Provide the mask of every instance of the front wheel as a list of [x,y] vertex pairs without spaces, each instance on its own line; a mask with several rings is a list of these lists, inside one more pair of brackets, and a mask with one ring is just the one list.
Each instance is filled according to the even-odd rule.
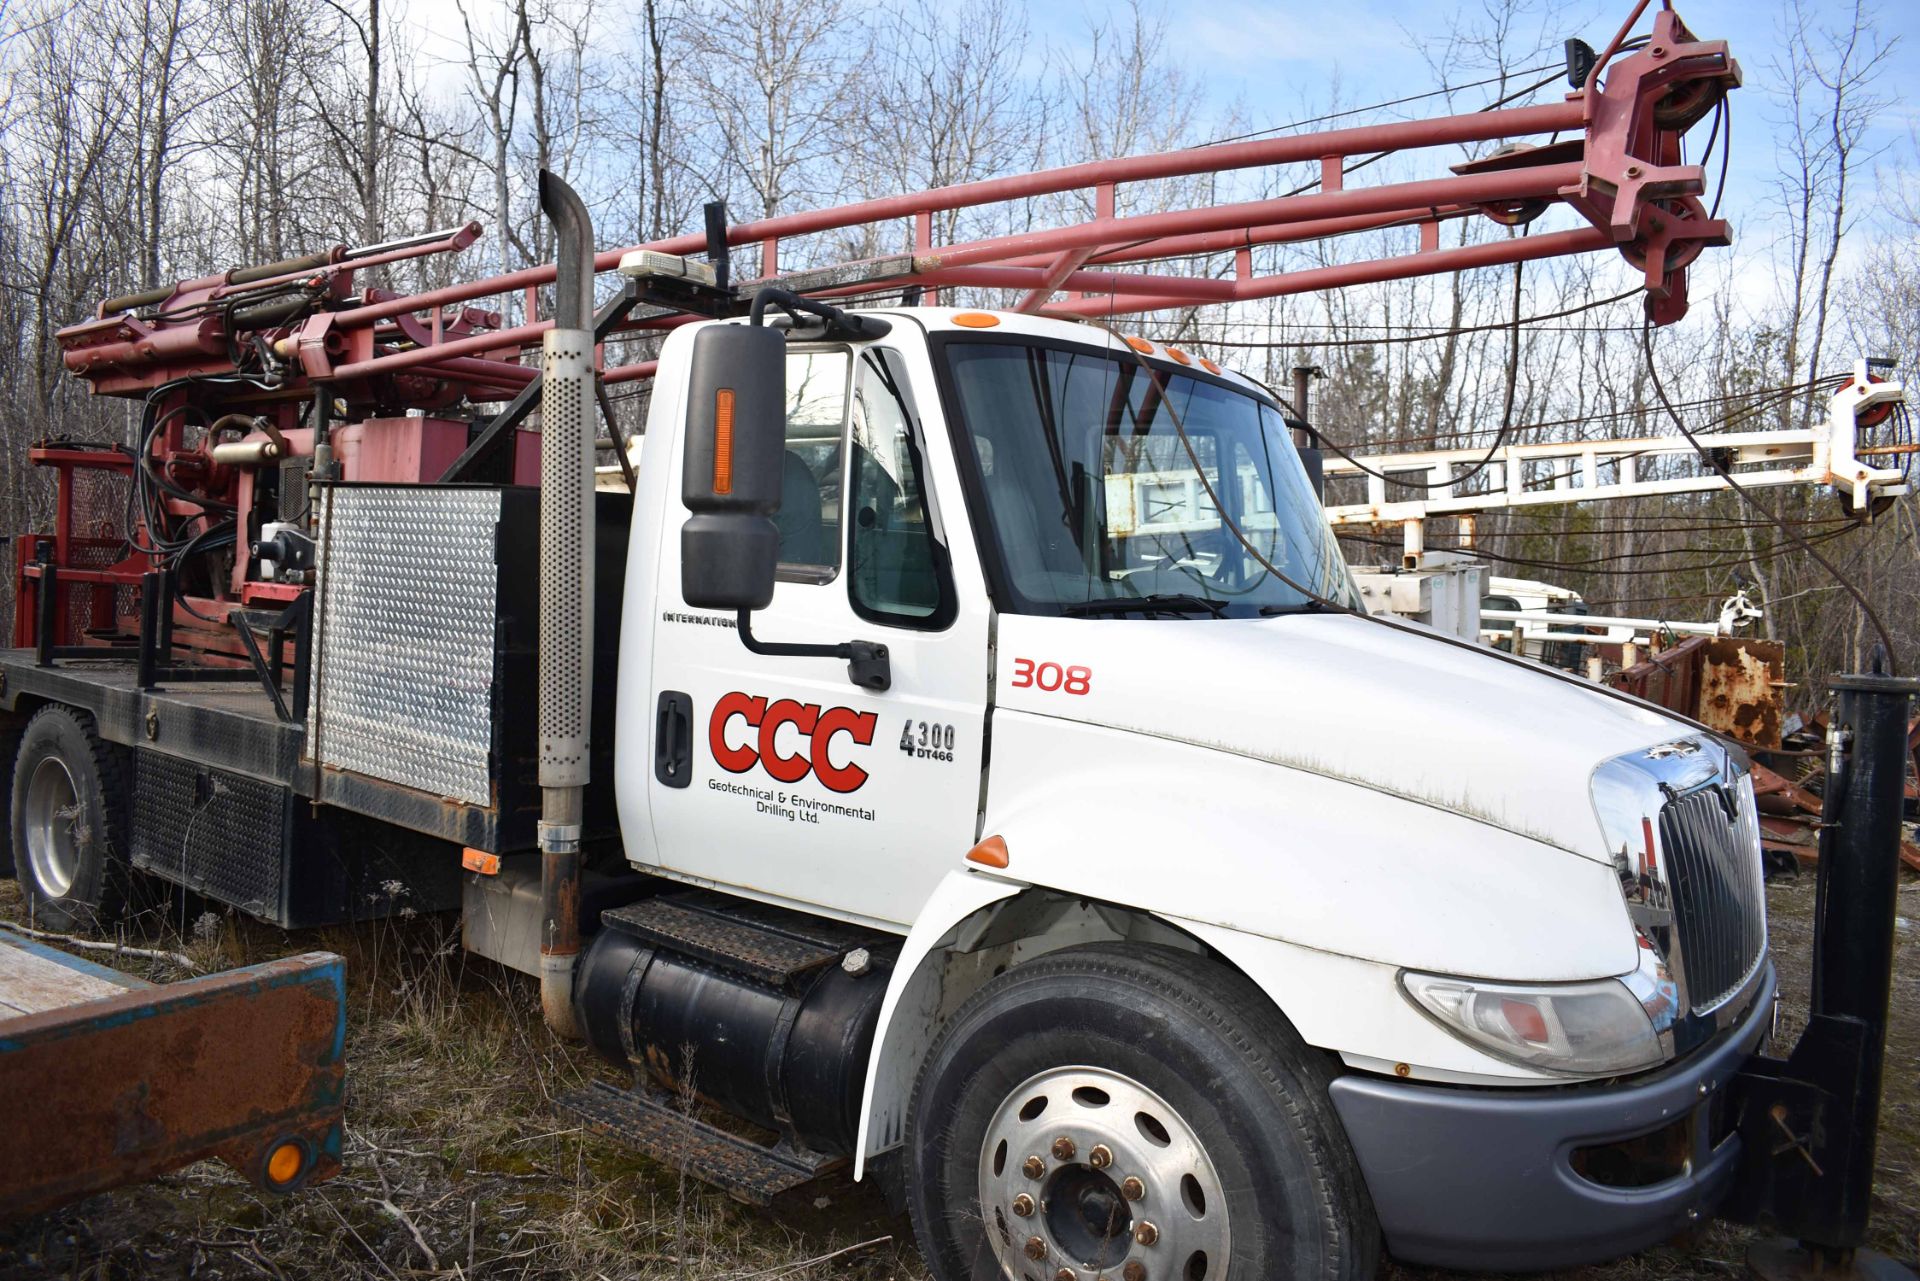
[[922,1067],[908,1123],[909,1201],[922,1251],[940,1281],[1212,1281],[1299,1277],[1355,1281],[1372,1276],[1379,1251],[1377,1226],[1358,1169],[1327,1097],[1330,1069],[1245,978],[1194,954],[1156,947],[1097,945],[1066,950],[1016,968],[983,987],[950,1021]]

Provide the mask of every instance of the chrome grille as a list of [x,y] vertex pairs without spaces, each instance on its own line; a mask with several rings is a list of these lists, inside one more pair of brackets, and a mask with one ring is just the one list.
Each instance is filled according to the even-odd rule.
[[1758,852],[1757,818],[1749,788],[1715,783],[1673,798],[1659,812],[1658,831],[1678,937],[1679,964],[1694,1013],[1708,1013],[1734,996],[1752,974],[1765,948],[1765,925]]

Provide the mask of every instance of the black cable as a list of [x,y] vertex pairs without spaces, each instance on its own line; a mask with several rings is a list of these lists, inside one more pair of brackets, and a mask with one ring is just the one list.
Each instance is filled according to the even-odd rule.
[[1556,79],[1565,72],[1564,64],[1557,63],[1506,72],[1464,85],[1443,85],[1433,90],[1401,98],[1348,109],[1233,136],[1217,139],[1199,145],[1212,146],[1248,140],[1307,126],[1344,118],[1506,81],[1510,77],[1532,74],[1536,72],[1552,70]]
[[[1717,135],[1724,119],[1724,137],[1721,141],[1721,168],[1714,198],[1708,216],[1710,221],[1716,218],[1726,188],[1731,147],[1732,114],[1723,95],[1719,102],[1715,127]],[[1715,137],[1710,135],[1708,147],[1710,153]]]
[[1651,339],[1653,325],[1650,318],[1642,328],[1642,344],[1647,371],[1656,396],[1677,428],[1706,462],[1726,480],[1729,486],[1745,502],[1771,521],[1799,547],[1811,557],[1855,600],[1878,635],[1885,650],[1889,675],[1898,675],[1897,654],[1893,639],[1877,611],[1862,591],[1774,512],[1734,479],[1730,466],[1715,458],[1687,427],[1680,415],[1670,402],[1659,376]]
[[[1475,541],[1487,539],[1579,538],[1624,532],[1643,534],[1693,535],[1733,530],[1773,528],[1772,523],[1758,520],[1721,520],[1706,516],[1697,521],[1652,524],[1648,522],[1657,518],[1630,518],[1615,524],[1596,523],[1576,529],[1480,529],[1475,534]],[[1823,530],[1854,523],[1843,516],[1819,518],[1810,517],[1786,518],[1801,526]],[[1445,513],[1429,518],[1436,519],[1465,513]]]
[[[1426,481],[1399,479],[1369,466],[1340,445],[1329,440],[1316,431],[1313,436],[1321,445],[1369,476],[1405,487],[1425,491],[1448,489],[1473,478],[1495,463],[1513,428],[1511,417],[1517,380],[1520,336],[1523,262],[1515,261],[1514,272],[1510,349],[1506,372],[1502,421],[1485,455],[1470,465],[1467,470],[1444,481]],[[1300,406],[1292,406],[1298,419],[1306,421]]]
[[[1746,402],[1726,415],[1725,422],[1731,423],[1756,414],[1762,409],[1810,389],[1829,384],[1838,385],[1846,380],[1847,375],[1835,375],[1802,383],[1676,403],[1681,408],[1702,408]],[[1597,422],[1644,417],[1651,410],[1650,406],[1629,410],[1592,411],[1573,417],[1516,425],[1510,430],[1513,434],[1540,431],[1562,426],[1583,426]],[[1368,447],[1412,446],[1414,452],[1428,451],[1436,447],[1429,438],[1403,438],[1364,443]],[[1285,403],[1291,403],[1286,397],[1279,397]]]
[[[1429,550],[1459,552],[1508,564],[1524,565],[1532,568],[1608,577],[1634,577],[1703,572],[1736,567],[1757,560],[1771,559],[1790,546],[1783,540],[1752,552],[1728,548],[1698,549],[1723,558],[1686,564],[1631,568],[1594,568],[1609,562],[1623,560],[1646,560],[1682,555],[1688,548],[1653,549],[1624,553],[1577,562],[1519,556],[1497,552],[1477,546],[1429,546]],[[1852,532],[1854,526],[1849,521],[1846,526],[1818,533],[1809,541],[1815,545],[1836,540]],[[1343,533],[1343,539],[1371,546],[1398,548],[1399,542]]]

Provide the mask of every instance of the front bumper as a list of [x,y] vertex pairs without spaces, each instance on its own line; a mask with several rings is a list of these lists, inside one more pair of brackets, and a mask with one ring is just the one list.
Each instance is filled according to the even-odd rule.
[[[1719,1095],[1769,1030],[1777,983],[1770,961],[1751,1005],[1734,1025],[1672,1067],[1625,1084],[1488,1090],[1409,1084],[1358,1075],[1335,1080],[1331,1096],[1362,1167],[1390,1252],[1402,1262],[1516,1271],[1573,1266],[1619,1257],[1667,1239],[1710,1216],[1733,1182],[1740,1141],[1719,1117]],[[1689,1144],[1680,1174],[1646,1186],[1614,1186],[1594,1181],[1575,1168],[1577,1151],[1663,1133],[1678,1124],[1670,1137]]]

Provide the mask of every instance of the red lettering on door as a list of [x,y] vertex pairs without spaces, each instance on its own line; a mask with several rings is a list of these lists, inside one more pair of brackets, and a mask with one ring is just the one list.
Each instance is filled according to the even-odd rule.
[[822,713],[813,732],[810,746],[814,771],[819,780],[830,789],[839,793],[853,792],[862,786],[869,776],[859,765],[850,761],[845,767],[831,764],[829,749],[833,734],[845,732],[857,743],[864,746],[872,743],[877,721],[876,713],[859,713],[837,706]]
[[[709,721],[709,747],[718,765],[732,773],[745,773],[758,765],[780,783],[798,784],[811,772],[827,788],[838,793],[850,793],[864,785],[870,774],[851,759],[844,765],[833,764],[831,751],[834,738],[842,734],[859,746],[871,746],[877,726],[877,714],[840,707],[825,708],[788,699],[770,701],[765,697],[730,691],[717,700]],[[792,724],[805,744],[804,754],[781,756],[776,745],[780,726]],[[748,736],[746,746],[729,747],[726,734],[729,722],[737,717],[758,734]]]
[[725,737],[726,723],[734,716],[742,717],[749,727],[758,726],[767,705],[766,698],[735,692],[723,696],[716,704],[710,720],[710,749],[717,763],[731,773],[745,773],[758,762],[758,754],[752,747],[732,748],[727,745]]
[[761,763],[768,773],[777,780],[789,784],[797,783],[807,775],[812,765],[806,756],[782,757],[776,750],[776,737],[780,725],[792,723],[805,741],[813,734],[820,709],[813,705],[803,705],[791,699],[780,699],[769,706],[761,723],[759,739],[759,752]]

